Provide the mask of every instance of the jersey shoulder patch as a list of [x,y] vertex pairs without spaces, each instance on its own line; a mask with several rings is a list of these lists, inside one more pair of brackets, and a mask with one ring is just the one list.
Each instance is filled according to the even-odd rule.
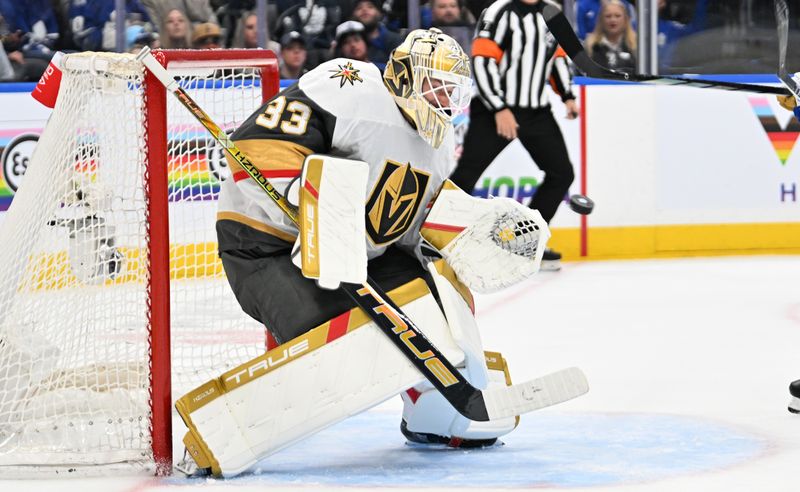
[[299,78],[299,88],[312,100],[323,109],[336,116],[361,117],[372,119],[380,116],[375,112],[388,105],[380,102],[395,104],[384,84],[381,72],[374,64],[343,58],[338,58],[326,62]]

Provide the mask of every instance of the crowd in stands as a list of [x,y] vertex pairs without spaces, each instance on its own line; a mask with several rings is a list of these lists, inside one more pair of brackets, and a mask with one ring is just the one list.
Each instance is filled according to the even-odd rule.
[[[375,63],[382,67],[393,49],[401,42],[408,28],[407,0],[268,0],[266,26],[258,26],[255,0],[125,0],[125,51],[136,53],[144,46],[169,49],[268,48],[280,56],[282,78],[295,78],[332,57],[342,56]],[[115,0],[0,0],[0,81],[37,81],[55,52],[96,51],[117,51]],[[472,36],[476,18],[493,0],[420,0],[421,27],[437,26],[450,32],[467,47]],[[266,46],[258,46],[259,30],[266,32]]]
[[[576,0],[576,29],[580,38],[585,41],[586,49],[594,61],[609,68],[630,73],[636,71],[637,36],[636,29],[636,0]],[[706,27],[708,0],[694,0],[690,2],[675,0],[657,0],[656,5],[658,10],[657,37],[659,66],[661,70],[669,70],[673,63],[674,50],[679,39],[698,32]]]
[[[143,46],[178,49],[249,48],[261,47],[270,49],[280,56],[282,77],[295,77],[336,55],[375,63],[382,67],[392,49],[400,43],[408,29],[408,0],[268,0],[266,25],[258,26],[254,0],[125,0],[125,50],[136,53]],[[0,81],[37,81],[56,51],[115,51],[117,47],[115,0],[0,0]],[[577,30],[591,57],[600,64],[617,70],[636,71],[636,0],[566,0],[573,2]],[[494,0],[420,0],[419,22],[421,27],[439,27],[455,38],[469,51],[476,22],[482,11]],[[668,67],[675,40],[701,29],[705,21],[707,0],[695,0],[690,9],[686,0],[657,0],[659,11],[658,35],[660,64]],[[266,33],[266,42],[259,46],[259,30]],[[691,16],[675,16],[678,11],[691,11]]]

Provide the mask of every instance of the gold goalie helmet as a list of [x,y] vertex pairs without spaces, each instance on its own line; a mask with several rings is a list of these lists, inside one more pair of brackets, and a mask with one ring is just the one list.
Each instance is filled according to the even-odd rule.
[[468,56],[454,39],[435,28],[415,30],[409,33],[404,42],[391,53],[383,75],[384,82],[399,107],[414,124],[420,136],[434,148],[438,148],[454,118],[468,106],[471,95],[471,80]]

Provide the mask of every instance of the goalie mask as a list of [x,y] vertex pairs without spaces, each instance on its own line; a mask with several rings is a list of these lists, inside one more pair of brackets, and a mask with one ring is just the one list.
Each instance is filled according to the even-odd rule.
[[383,79],[398,106],[415,126],[420,136],[434,148],[440,146],[449,127],[456,116],[463,112],[469,103],[471,95],[471,80],[468,56],[454,39],[435,28],[415,30],[408,34],[404,42],[393,51],[384,70]]

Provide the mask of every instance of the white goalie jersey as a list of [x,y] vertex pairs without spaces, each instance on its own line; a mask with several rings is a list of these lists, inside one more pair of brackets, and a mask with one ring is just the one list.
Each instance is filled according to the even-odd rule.
[[[441,146],[435,149],[423,141],[399,109],[384,85],[381,73],[375,65],[345,59],[336,59],[325,63],[303,76],[298,83],[280,93],[247,120],[233,135],[233,139],[279,191],[285,193],[290,183],[300,175],[304,158],[311,154],[326,154],[342,158],[364,161],[369,165],[369,180],[365,191],[367,248],[369,259],[380,255],[388,245],[396,242],[406,250],[416,252],[420,239],[418,233],[426,207],[455,166],[453,132],[450,127]],[[220,251],[232,249],[273,249],[294,241],[299,231],[238,164],[229,160],[233,177],[222,184],[217,225]]]

